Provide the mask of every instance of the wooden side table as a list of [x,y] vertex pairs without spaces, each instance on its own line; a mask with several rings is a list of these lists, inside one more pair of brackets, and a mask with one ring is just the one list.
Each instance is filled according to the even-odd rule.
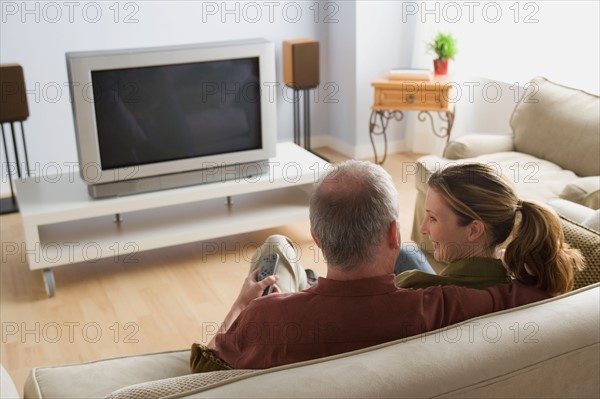
[[[449,140],[455,116],[454,105],[449,103],[449,94],[452,84],[447,77],[436,77],[432,80],[428,81],[378,80],[372,82],[375,92],[375,96],[369,123],[369,133],[375,156],[375,162],[381,164],[385,161],[387,154],[387,140],[386,131],[390,120],[402,121],[405,111],[420,111],[418,117],[421,122],[428,117],[435,135]],[[373,137],[378,135],[382,135],[384,140],[384,150],[382,158],[379,162]],[[447,125],[437,129],[431,112],[437,112],[441,119]]]

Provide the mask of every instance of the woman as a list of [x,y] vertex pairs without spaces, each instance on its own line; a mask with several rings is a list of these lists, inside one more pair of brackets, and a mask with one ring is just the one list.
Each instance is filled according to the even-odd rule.
[[[433,174],[428,181],[428,190],[425,203],[425,217],[420,227],[421,233],[427,235],[433,244],[435,260],[449,263],[439,275],[430,274],[417,270],[400,273],[396,278],[396,283],[399,287],[418,288],[436,285],[458,285],[477,288],[508,282],[513,278],[546,291],[549,295],[558,295],[572,290],[574,269],[581,269],[583,264],[580,253],[565,243],[560,221],[553,212],[534,202],[519,199],[512,187],[495,169],[484,164],[462,164],[450,166]],[[502,260],[498,259],[499,246],[506,241],[506,247]]]

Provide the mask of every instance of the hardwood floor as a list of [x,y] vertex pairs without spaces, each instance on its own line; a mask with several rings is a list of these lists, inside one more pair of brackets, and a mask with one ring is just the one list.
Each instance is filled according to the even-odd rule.
[[[193,341],[208,342],[236,296],[247,271],[249,260],[255,249],[268,235],[278,233],[290,236],[301,248],[303,266],[312,268],[320,275],[325,275],[326,268],[320,252],[311,239],[308,221],[286,226],[135,254],[131,259],[103,259],[96,262],[62,266],[54,269],[57,291],[55,298],[47,298],[40,272],[29,270],[25,257],[23,232],[19,214],[0,215],[1,246],[0,291],[0,316],[2,331],[0,346],[0,359],[22,393],[24,382],[31,367],[75,363],[113,357],[188,348]],[[416,192],[414,178],[410,172],[419,153],[390,154],[384,166],[392,175],[400,193],[402,241],[409,241]],[[337,162],[346,158],[331,150],[323,148],[316,150],[332,162]]]

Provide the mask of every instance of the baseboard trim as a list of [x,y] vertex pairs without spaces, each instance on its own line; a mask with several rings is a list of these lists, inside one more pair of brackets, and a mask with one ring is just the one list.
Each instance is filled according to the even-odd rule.
[[[311,148],[328,147],[352,159],[357,159],[374,160],[374,155],[372,145],[369,143],[356,146],[350,145],[336,137],[325,135],[320,135],[316,136],[311,136]],[[405,140],[396,140],[394,141],[388,141],[388,155],[393,153],[410,151]],[[383,154],[383,149],[384,147],[383,140],[376,140],[375,144],[378,152],[378,157],[381,158]]]

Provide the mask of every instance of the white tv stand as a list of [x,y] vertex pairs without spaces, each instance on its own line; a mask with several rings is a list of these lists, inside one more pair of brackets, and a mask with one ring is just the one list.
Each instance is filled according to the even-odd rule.
[[102,258],[132,255],[137,252],[263,229],[308,220],[308,198],[314,182],[330,165],[322,159],[292,143],[279,143],[277,147],[277,156],[259,164],[264,173],[259,176],[121,197],[94,200],[88,195],[87,186],[78,175],[70,174],[54,177],[33,176],[15,183],[25,235],[25,248],[30,270],[42,270],[48,296],[55,296],[53,267],[80,262],[92,262]]

